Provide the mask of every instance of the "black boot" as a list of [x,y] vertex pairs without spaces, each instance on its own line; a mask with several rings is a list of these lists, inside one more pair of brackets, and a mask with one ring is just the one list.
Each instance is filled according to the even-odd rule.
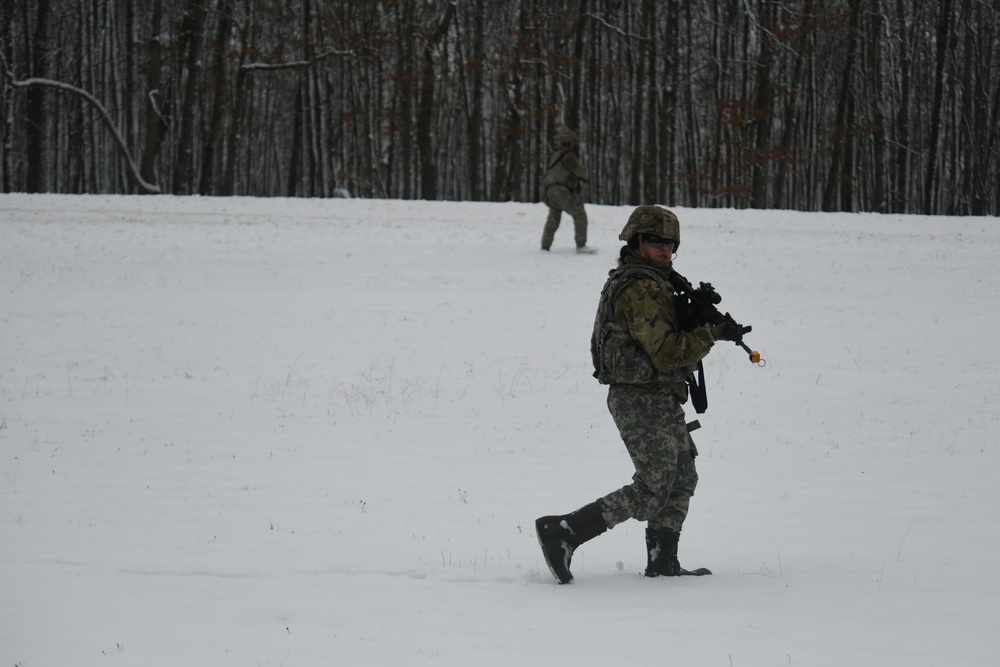
[[679,533],[666,529],[654,529],[647,527],[645,533],[647,556],[647,564],[645,572],[646,577],[691,575],[696,576],[710,575],[711,571],[706,568],[700,568],[696,570],[686,570],[680,566],[677,556]]
[[571,559],[575,549],[585,542],[605,532],[607,528],[599,503],[594,502],[564,516],[545,516],[536,520],[536,535],[542,550],[547,565],[560,584],[570,583],[574,578],[570,570]]

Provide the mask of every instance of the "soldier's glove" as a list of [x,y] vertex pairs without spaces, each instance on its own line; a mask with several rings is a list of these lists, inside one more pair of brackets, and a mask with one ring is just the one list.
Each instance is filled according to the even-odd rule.
[[742,332],[740,327],[727,321],[712,325],[710,328],[712,335],[715,340],[738,341],[742,340]]

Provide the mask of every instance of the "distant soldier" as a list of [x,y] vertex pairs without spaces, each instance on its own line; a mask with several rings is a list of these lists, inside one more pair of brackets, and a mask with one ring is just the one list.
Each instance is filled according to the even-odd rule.
[[688,388],[697,365],[719,340],[737,340],[740,326],[727,323],[686,325],[670,279],[674,254],[680,243],[679,221],[673,212],[657,206],[636,207],[618,238],[627,243],[621,249],[618,267],[611,272],[601,294],[592,336],[592,353],[596,379],[609,386],[607,404],[636,470],[631,483],[569,514],[544,516],[536,520],[536,533],[547,564],[560,583],[572,582],[571,558],[576,548],[629,518],[646,522],[647,577],[712,574],[706,569],[687,570],[681,567],[677,558],[678,540],[698,478],[695,463],[697,452],[686,425],[683,405],[688,399]]
[[574,221],[576,249],[578,253],[590,253],[595,252],[586,246],[588,221],[581,194],[581,184],[585,171],[578,155],[579,148],[576,133],[565,128],[560,134],[558,147],[552,153],[548,161],[544,179],[544,200],[549,210],[541,241],[542,250],[549,251],[560,222],[563,210],[571,215]]

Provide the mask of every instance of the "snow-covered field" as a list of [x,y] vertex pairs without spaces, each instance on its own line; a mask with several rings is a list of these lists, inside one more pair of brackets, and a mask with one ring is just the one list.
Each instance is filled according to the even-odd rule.
[[568,512],[630,481],[631,466],[589,367],[589,336],[600,287],[617,257],[617,235],[631,208],[589,206],[591,257],[572,253],[572,221],[565,219],[551,254],[538,251],[543,205],[382,201],[3,195],[0,202],[0,660],[3,667],[441,665],[601,665],[906,667],[993,666],[1000,656],[1000,529],[1000,407],[1000,225],[996,219],[679,209],[684,239],[675,266],[693,282],[711,280],[768,364],[758,368],[733,344],[718,345],[708,359],[710,407],[695,435],[701,481],[681,542],[681,564],[713,569],[711,578],[644,579],[643,524],[628,521],[578,550],[572,586],[557,586],[542,561],[532,528],[537,515]]

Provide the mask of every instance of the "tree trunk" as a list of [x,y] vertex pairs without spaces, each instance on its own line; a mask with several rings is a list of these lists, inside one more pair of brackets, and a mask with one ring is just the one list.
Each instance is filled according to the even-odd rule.
[[471,93],[466,127],[467,141],[467,173],[469,180],[470,199],[474,201],[483,200],[482,167],[483,107],[483,72],[486,65],[484,50],[484,0],[475,0],[473,8],[473,23],[471,77]]
[[648,41],[643,39],[632,52],[631,65],[628,72],[628,76],[631,83],[631,112],[628,125],[631,127],[629,152],[630,156],[627,204],[634,206],[641,204],[642,194],[642,158],[645,152],[643,137],[644,121],[646,111],[648,82],[645,75],[647,60]]
[[[0,105],[2,105],[2,127],[0,127],[0,141],[2,145],[0,165],[0,192],[7,193],[13,190],[12,174],[12,161],[14,157],[13,137],[14,133],[14,109],[12,88],[5,88],[0,93]],[[3,36],[0,40],[0,54],[8,63],[13,61],[14,57],[13,39],[14,35],[13,20],[14,20],[12,3],[6,2],[0,2],[0,27]]]
[[[27,92],[26,116],[27,120],[26,145],[26,156],[27,163],[25,189],[30,193],[39,193],[47,191],[45,170],[47,113],[46,92],[43,86],[30,86]],[[35,28],[30,42],[31,66],[31,75],[36,78],[46,78],[48,69],[47,62],[49,56],[48,31],[49,0],[36,0]],[[29,26],[27,2],[25,3],[25,26]]]
[[285,191],[285,197],[295,197],[301,176],[303,121],[304,110],[303,105],[303,83],[302,78],[305,74],[297,74],[298,84],[296,88],[294,106],[292,117],[293,123],[291,133],[291,142]]
[[218,10],[220,15],[213,50],[215,55],[211,71],[214,87],[209,121],[205,128],[202,141],[202,159],[198,191],[203,197],[212,194],[219,188],[215,182],[218,169],[217,150],[222,147],[224,137],[222,128],[226,93],[229,89],[228,62],[229,49],[228,45],[233,25],[231,0],[219,0]]
[[195,121],[196,112],[200,107],[197,101],[200,80],[203,34],[206,15],[206,0],[190,0],[181,31],[182,52],[185,53],[184,66],[184,92],[180,110],[181,120],[180,130],[177,142],[176,160],[173,181],[173,192],[180,194],[189,194],[193,192]]
[[232,196],[236,194],[236,169],[244,131],[245,117],[245,102],[247,98],[248,78],[246,71],[241,67],[237,67],[234,87],[234,102],[225,147],[223,162],[221,183],[218,194],[224,196]]
[[666,19],[656,22],[658,32],[661,23],[666,29],[662,57],[657,57],[663,64],[657,89],[659,93],[658,100],[659,112],[656,125],[660,149],[657,156],[658,164],[658,174],[654,201],[672,204],[677,204],[678,192],[678,163],[683,161],[684,143],[677,140],[675,131],[678,124],[678,114],[676,110],[679,96],[679,81],[681,81],[680,62],[681,52],[679,34],[682,18],[677,0],[671,0],[662,4]]
[[150,183],[157,183],[156,164],[167,126],[162,107],[165,97],[162,90],[162,50],[162,0],[151,0],[150,29],[150,38],[147,48],[147,76],[144,107],[145,111],[145,139],[141,159],[140,173],[143,179]]
[[565,125],[579,134],[583,128],[581,122],[582,88],[582,65],[584,57],[584,34],[586,28],[584,18],[587,12],[587,0],[579,0],[579,12],[574,22],[573,35],[573,46],[569,72],[570,80],[569,93],[564,115]]
[[[907,13],[903,0],[896,0],[896,11],[895,22],[900,34],[899,40],[901,51],[901,65],[899,69],[900,100],[895,119],[895,149],[893,163],[893,169],[895,173],[892,211],[899,213],[910,213],[910,198],[907,194],[911,191],[910,174],[910,155],[911,151],[909,126],[912,101],[911,94],[913,73],[912,64],[914,29],[907,29],[906,22]],[[918,0],[913,0],[915,11]]]
[[975,215],[983,215],[985,211],[983,192],[986,184],[983,167],[985,153],[985,139],[988,135],[986,122],[990,101],[986,92],[990,75],[988,53],[990,42],[977,35],[978,30],[986,30],[982,17],[983,5],[977,2],[974,8],[971,0],[965,0],[963,13],[967,19],[963,32],[965,39],[965,52],[962,78],[964,85],[962,101],[962,135],[961,143],[964,149],[965,161],[962,177],[963,208],[960,213]]
[[852,176],[849,170],[851,160],[849,152],[852,147],[853,101],[851,97],[851,83],[859,38],[858,30],[861,0],[850,0],[850,28],[847,36],[848,42],[847,52],[841,75],[841,82],[837,99],[837,109],[833,129],[834,134],[831,159],[824,190],[822,211],[851,210],[851,201],[845,200],[843,186]]
[[888,195],[886,185],[886,156],[887,152],[885,129],[887,121],[883,108],[886,93],[882,68],[882,34],[884,26],[884,18],[881,8],[881,0],[874,0],[875,5],[870,13],[869,35],[867,41],[868,53],[866,70],[871,73],[873,89],[868,97],[872,115],[873,141],[873,173],[871,177],[871,204],[864,208],[886,214],[889,209]]
[[952,0],[941,0],[936,37],[936,51],[933,102],[931,110],[930,133],[928,148],[928,160],[924,186],[923,214],[933,214],[938,176],[937,174],[940,148],[940,126],[942,114],[945,69],[948,51],[948,44],[950,37],[950,25]]
[[421,198],[430,201],[437,200],[437,169],[435,152],[436,144],[433,134],[434,108],[434,51],[437,45],[444,36],[450,22],[455,13],[455,3],[449,3],[444,15],[438,25],[427,38],[424,45],[420,83],[419,106],[417,116],[417,137],[420,165]]
[[657,174],[658,156],[665,148],[659,141],[661,137],[656,127],[662,122],[661,111],[658,105],[660,85],[657,76],[656,62],[658,62],[657,37],[656,4],[655,0],[642,0],[642,23],[645,27],[647,40],[643,49],[646,60],[644,82],[648,92],[646,98],[647,109],[643,121],[646,140],[642,148],[642,202],[651,204],[659,201],[658,192],[661,179]]
[[398,90],[399,103],[400,131],[394,135],[394,139],[400,146],[400,178],[402,183],[401,194],[402,198],[407,200],[413,198],[414,175],[412,150],[413,122],[413,64],[415,56],[414,51],[414,3],[406,2],[403,6],[398,24],[397,39],[398,44],[397,65],[398,69],[396,77]]
[[750,207],[760,209],[769,207],[768,194],[770,156],[770,139],[773,120],[773,106],[774,96],[771,74],[774,58],[774,46],[772,33],[775,22],[773,4],[768,0],[764,0],[760,5],[758,33],[759,52],[756,68],[756,88],[752,111],[752,132],[753,136],[751,166]]

